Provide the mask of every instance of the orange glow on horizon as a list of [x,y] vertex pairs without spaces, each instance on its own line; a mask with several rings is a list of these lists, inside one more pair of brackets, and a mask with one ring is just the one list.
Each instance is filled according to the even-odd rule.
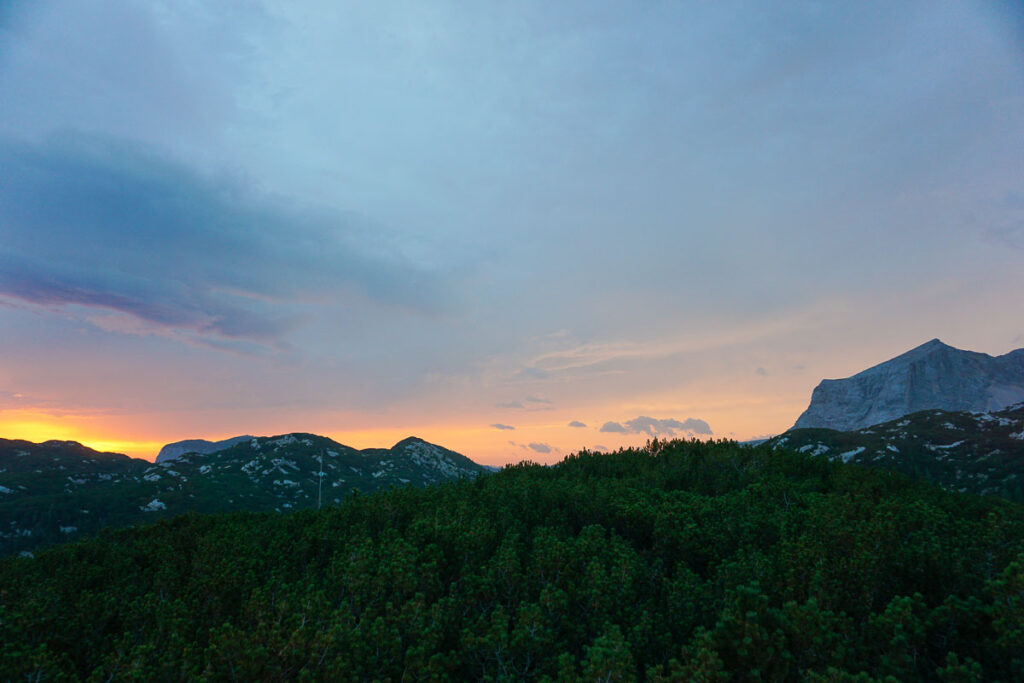
[[97,420],[94,416],[78,415],[57,416],[35,411],[5,411],[0,414],[0,434],[3,438],[21,440],[39,443],[51,440],[76,441],[94,450],[120,453],[134,457],[153,460],[163,442],[147,440],[132,440],[123,438],[113,438],[109,436],[110,426],[105,425],[98,427],[94,424]]
[[[689,403],[670,396],[622,397],[616,402],[596,402],[565,409],[520,413],[504,417],[492,411],[461,413],[457,420],[446,416],[421,416],[421,421],[404,422],[396,416],[327,413],[299,418],[280,413],[269,420],[250,415],[252,423],[266,425],[239,429],[238,415],[232,415],[218,428],[210,429],[221,421],[216,414],[175,415],[173,422],[165,415],[55,414],[30,410],[0,412],[0,437],[40,442],[53,439],[77,441],[95,450],[115,452],[152,461],[164,444],[198,437],[213,441],[248,433],[263,437],[292,432],[315,432],[356,449],[387,448],[412,435],[458,452],[484,465],[502,465],[526,459],[551,464],[576,451],[603,446],[610,450],[642,445],[651,437],[645,433],[612,433],[599,431],[604,421],[624,422],[640,416],[682,419],[692,417],[706,420],[714,431],[710,438],[752,439],[782,432],[791,425],[806,404],[750,394],[725,395],[707,393]],[[365,429],[337,429],[338,423],[374,425]],[[508,419],[516,429],[499,430],[492,425]],[[575,419],[587,422],[584,428],[568,426]]]
[[19,411],[6,411],[0,415],[0,431],[4,438],[24,440],[38,443],[49,440],[77,440],[78,431],[74,425],[68,424],[52,416],[44,414]]

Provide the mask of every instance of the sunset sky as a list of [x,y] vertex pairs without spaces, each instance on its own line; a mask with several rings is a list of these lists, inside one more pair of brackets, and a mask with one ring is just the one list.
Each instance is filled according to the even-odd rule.
[[445,2],[262,2],[7,0],[0,2],[0,438],[67,439],[151,459],[164,442],[314,431],[355,447],[387,446],[413,433],[491,465],[527,458],[550,463],[577,449],[641,444],[652,435],[752,439],[790,428],[821,379],[847,376],[932,339],[995,355],[1024,346],[1024,12],[1016,2]]

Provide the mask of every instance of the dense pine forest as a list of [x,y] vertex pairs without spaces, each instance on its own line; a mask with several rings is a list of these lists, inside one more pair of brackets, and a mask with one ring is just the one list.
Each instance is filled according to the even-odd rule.
[[349,497],[341,505],[291,513],[189,514],[0,562],[0,680],[296,680],[716,681],[1023,680],[1024,676],[1024,507],[1001,499],[954,493],[883,470],[867,469],[791,451],[741,447],[733,442],[654,441],[645,448],[609,454],[579,453],[552,467],[523,463],[492,475],[419,489],[408,487]]

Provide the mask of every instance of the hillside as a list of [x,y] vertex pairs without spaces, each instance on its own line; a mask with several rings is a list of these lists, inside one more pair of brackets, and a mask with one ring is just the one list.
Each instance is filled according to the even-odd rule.
[[421,489],[408,486],[346,499],[340,506],[291,514],[187,515],[41,551],[35,557],[0,560],[0,679],[287,680],[745,681],[1020,680],[1024,673],[1024,507],[998,499],[951,493],[886,471],[856,467],[787,450],[677,441],[606,455],[582,453],[551,467],[523,464],[489,476]]
[[821,428],[849,431],[866,428],[924,410],[942,410],[952,412],[989,412],[1003,409],[1024,400],[1024,348],[995,357],[982,353],[957,349],[934,339],[903,354],[844,379],[823,379],[813,391],[809,406],[797,420],[793,428]]
[[767,446],[774,448],[782,447],[859,465],[891,469],[935,482],[951,490],[981,494],[994,494],[1024,503],[1024,402],[1003,410],[990,413],[950,412],[938,410],[922,411],[867,428],[854,431],[839,431],[827,429],[793,429],[768,441]]
[[249,441],[255,437],[251,435],[242,435],[219,441],[213,442],[203,439],[190,439],[167,444],[161,448],[155,460],[158,464],[166,461],[175,459],[187,453],[209,454],[223,450],[243,441]]
[[488,470],[461,455],[411,436],[389,449],[357,450],[314,434],[290,434],[274,437],[255,437],[213,454],[185,454],[157,464],[117,454],[97,452],[74,442],[31,442],[0,440],[0,555],[24,551],[94,533],[106,527],[120,527],[192,511],[209,513],[242,510],[279,512],[339,502],[352,491],[369,492],[392,486],[413,485],[421,486],[463,476],[471,477]]

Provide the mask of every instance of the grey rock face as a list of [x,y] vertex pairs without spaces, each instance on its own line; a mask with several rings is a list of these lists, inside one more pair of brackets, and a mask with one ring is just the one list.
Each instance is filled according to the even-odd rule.
[[209,454],[224,450],[240,442],[253,439],[248,434],[216,442],[200,439],[187,440],[171,443],[162,447],[156,459],[156,463],[173,460],[187,453],[194,453]]
[[796,421],[794,428],[818,427],[849,431],[888,421],[917,411],[937,409],[952,411],[985,412],[1000,410],[1024,400],[1024,348],[996,357],[982,353],[960,350],[934,339],[897,357],[844,379],[823,381],[814,389],[809,407]]

